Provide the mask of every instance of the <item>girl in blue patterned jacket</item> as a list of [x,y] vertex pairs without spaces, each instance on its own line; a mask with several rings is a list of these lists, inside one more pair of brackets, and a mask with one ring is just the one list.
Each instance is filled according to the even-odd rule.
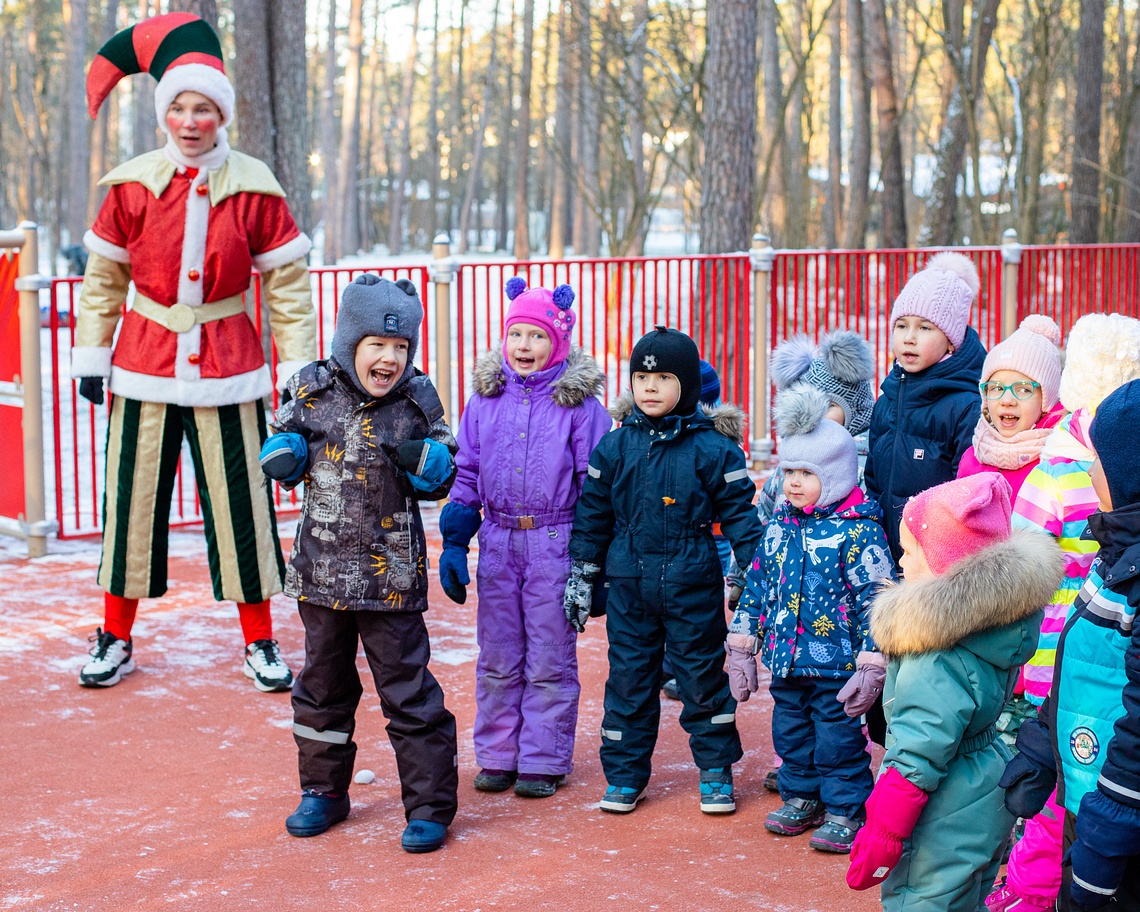
[[855,442],[841,425],[824,417],[830,404],[826,394],[805,384],[793,387],[777,396],[776,423],[782,438],[781,461],[787,503],[779,507],[767,527],[763,545],[747,576],[747,589],[738,606],[726,642],[733,695],[742,702],[758,690],[757,651],[771,672],[773,746],[784,762],[777,776],[784,807],[769,814],[764,827],[780,835],[797,835],[816,827],[809,844],[820,851],[847,853],[863,820],[864,804],[874,784],[859,718],[881,692],[886,664],[870,637],[868,607],[878,582],[894,576],[879,504],[865,499],[857,484],[858,466]]

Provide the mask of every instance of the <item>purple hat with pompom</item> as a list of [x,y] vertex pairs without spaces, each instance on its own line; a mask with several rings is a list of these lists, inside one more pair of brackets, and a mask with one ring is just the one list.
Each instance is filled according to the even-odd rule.
[[522,322],[540,327],[549,334],[552,344],[552,351],[545,367],[552,367],[566,359],[569,354],[571,331],[576,321],[576,313],[571,309],[576,295],[569,285],[561,284],[552,291],[545,288],[528,289],[524,278],[516,276],[507,281],[505,289],[507,297],[511,302],[505,322],[504,332],[508,332],[512,324]]

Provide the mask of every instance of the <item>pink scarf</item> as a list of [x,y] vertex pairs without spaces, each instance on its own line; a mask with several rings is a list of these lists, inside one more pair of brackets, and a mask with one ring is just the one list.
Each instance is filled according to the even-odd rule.
[[1051,433],[1051,429],[1038,425],[1007,438],[1002,436],[983,416],[979,420],[973,436],[973,445],[976,457],[980,463],[1006,471],[1017,470],[1039,459],[1046,440]]

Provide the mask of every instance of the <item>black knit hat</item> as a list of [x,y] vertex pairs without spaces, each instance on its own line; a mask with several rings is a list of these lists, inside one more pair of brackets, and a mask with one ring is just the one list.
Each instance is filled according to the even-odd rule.
[[702,387],[699,351],[694,341],[684,333],[658,324],[654,330],[641,338],[634,347],[630,361],[630,375],[641,372],[659,372],[672,373],[678,378],[681,389],[680,399],[670,414],[689,415],[696,410]]

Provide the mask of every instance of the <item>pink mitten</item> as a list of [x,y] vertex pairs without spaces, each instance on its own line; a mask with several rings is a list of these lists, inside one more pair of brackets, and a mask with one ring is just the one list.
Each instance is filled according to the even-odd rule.
[[846,877],[849,887],[858,890],[864,890],[881,883],[898,863],[902,855],[903,841],[910,837],[929,798],[929,794],[908,781],[893,767],[889,767],[878,780],[866,804],[867,822],[856,836],[850,855],[850,866]]
[[755,637],[729,633],[725,646],[728,657],[728,673],[731,693],[738,703],[746,703],[752,693],[759,691],[757,663],[755,655]]

